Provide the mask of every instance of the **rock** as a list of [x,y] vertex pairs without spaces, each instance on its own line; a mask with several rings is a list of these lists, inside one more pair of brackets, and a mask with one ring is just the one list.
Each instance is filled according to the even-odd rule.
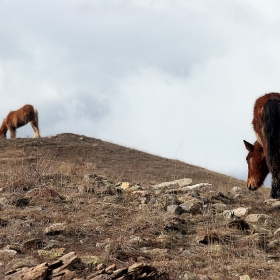
[[124,190],[126,190],[130,188],[130,183],[128,182],[122,182],[120,186],[119,187]]
[[44,247],[45,245],[46,247],[46,243],[41,240],[42,239],[35,238],[33,239],[29,239],[31,240],[24,241],[22,245],[23,249],[40,249]]
[[233,228],[239,230],[250,230],[250,226],[249,225],[246,221],[240,219],[236,219],[238,220],[231,221],[228,225],[229,228]]
[[251,277],[247,275],[244,275],[240,276],[239,280],[251,280]]
[[248,214],[249,208],[241,207],[231,210],[225,210],[222,215],[226,219],[230,219],[239,218],[244,216]]
[[276,210],[280,210],[280,201],[276,201],[271,204],[272,208]]
[[66,229],[66,224],[64,223],[57,223],[53,224],[45,229],[44,233],[47,235],[54,235],[64,233]]
[[66,249],[64,248],[54,248],[50,250],[38,250],[38,255],[48,259],[55,259],[60,257],[64,254]]
[[164,226],[164,230],[167,232],[172,232],[176,231],[182,234],[186,234],[187,232],[188,222],[187,224],[186,220],[181,218],[177,216],[173,216],[168,219]]
[[180,215],[184,212],[183,208],[181,206],[177,205],[170,205],[168,206],[167,207],[167,211],[173,214]]
[[89,268],[93,268],[95,267],[99,270],[105,268],[104,263],[103,265],[104,260],[97,256],[92,255],[89,255],[85,256],[81,256],[80,258],[83,263]]
[[32,258],[28,257],[24,257],[26,258],[16,258],[12,260],[7,264],[5,268],[7,272],[8,271],[17,270],[17,269],[25,267],[34,267],[39,264],[38,260],[36,260]]
[[[59,259],[55,261],[50,264],[46,263],[43,263],[39,265],[28,268],[29,267],[23,267],[11,270],[6,273],[5,280],[14,280],[49,279],[50,274],[52,279],[56,280],[71,279],[82,280],[89,279],[93,280],[102,279],[116,279],[120,280],[131,279],[156,279],[169,280],[168,274],[158,272],[156,269],[148,265],[145,265],[141,262],[135,263],[127,267],[124,267],[120,269],[116,269],[115,263],[107,267],[103,264],[98,265],[95,272],[85,278],[77,278],[76,270],[81,270],[85,268],[84,263],[82,263],[80,258],[77,257],[75,252],[70,252]],[[152,250],[154,254],[154,258],[160,254],[161,254],[164,249],[156,249]],[[166,255],[168,250],[165,250]]]
[[206,183],[200,183],[198,184],[186,187],[186,189],[191,190],[199,190],[205,187],[209,187],[213,185],[212,184]]
[[190,257],[192,254],[190,250],[183,250],[181,253],[181,255],[186,257]]
[[230,194],[234,196],[238,194],[242,194],[241,195],[246,193],[245,189],[242,189],[244,188],[238,186],[234,186],[229,192]]
[[203,205],[202,201],[201,201],[197,199],[192,199],[184,203],[179,205],[183,210],[184,212],[194,214],[198,214],[202,212],[202,209]]
[[270,241],[267,245],[268,249],[271,250],[278,249],[280,245],[280,241],[278,240],[272,240],[274,241]]
[[249,210],[248,206],[247,208],[243,207],[240,207],[233,210],[235,216],[240,217],[242,217],[248,214]]
[[7,272],[5,275],[5,280],[16,280],[20,279],[24,280],[37,279],[46,279],[48,274],[48,270],[49,268],[47,263],[43,263],[33,267],[29,268],[25,267],[11,272]]
[[182,188],[186,186],[187,186],[192,183],[192,179],[188,178],[184,178],[182,179],[181,179],[169,182],[165,182],[151,187],[155,190],[161,189],[162,190],[176,186]]
[[247,222],[250,223],[265,222],[267,220],[273,219],[269,216],[265,214],[251,214],[249,215],[245,218],[246,223]]
[[[53,275],[54,277],[57,273],[58,274],[65,269],[75,270],[76,268],[81,269],[85,266],[82,263],[80,258],[78,258],[75,252],[71,252],[65,255],[55,262],[54,262],[51,264],[50,265],[51,269],[53,267]],[[59,267],[56,266],[60,265],[59,266]]]
[[198,280],[195,274],[192,273],[187,271],[188,272],[184,272],[179,278],[179,280]]
[[225,210],[222,214],[224,218],[230,220],[230,219],[234,219],[235,218],[233,210]]

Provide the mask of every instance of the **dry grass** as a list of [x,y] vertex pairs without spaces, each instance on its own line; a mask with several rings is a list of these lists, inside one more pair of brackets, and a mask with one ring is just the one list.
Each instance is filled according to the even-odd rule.
[[[249,193],[237,200],[218,197],[208,197],[208,192],[200,195],[206,197],[205,203],[210,210],[194,215],[185,213],[178,217],[166,211],[166,193],[158,194],[149,188],[154,184],[186,177],[192,178],[194,183],[207,182],[227,197],[230,189],[236,185],[244,187],[244,182],[230,177],[184,163],[155,156],[91,138],[63,133],[55,138],[0,140],[0,150],[3,156],[0,167],[0,192],[1,219],[9,223],[1,226],[0,243],[1,249],[8,245],[20,250],[16,258],[30,258],[36,262],[47,261],[46,257],[38,256],[38,246],[27,248],[24,244],[31,239],[41,239],[43,248],[55,241],[56,246],[65,248],[66,252],[76,251],[79,256],[93,255],[98,257],[106,264],[116,263],[119,268],[139,260],[148,263],[160,270],[168,272],[171,279],[176,279],[185,271],[207,275],[213,279],[239,279],[240,275],[247,274],[256,279],[280,279],[279,255],[278,248],[269,249],[267,243],[274,239],[272,234],[280,225],[279,213],[263,202],[268,196],[268,189],[263,189],[254,193]],[[272,216],[271,222],[256,228],[245,229],[234,225],[230,227],[223,217],[211,210],[214,203],[222,202],[224,198],[228,208],[251,207],[251,213],[263,213]],[[119,192],[117,185],[127,180],[133,185],[137,184],[149,191],[146,197],[128,192]],[[66,229],[62,233],[54,235],[45,235],[44,230],[53,223],[66,223]],[[205,242],[197,243],[199,236],[205,236]],[[2,260],[8,270],[10,260]],[[90,273],[90,270],[80,272],[82,277]]]

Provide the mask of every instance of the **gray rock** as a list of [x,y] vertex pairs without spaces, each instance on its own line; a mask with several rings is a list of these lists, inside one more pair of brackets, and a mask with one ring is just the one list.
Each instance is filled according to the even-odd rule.
[[184,212],[193,214],[197,214],[202,212],[202,209],[203,205],[202,201],[201,201],[197,199],[191,199],[191,200],[184,202],[186,203],[180,204],[180,206]]
[[169,182],[165,182],[157,185],[152,186],[153,189],[156,190],[161,189],[165,189],[170,188],[175,186],[183,188],[181,187],[183,187],[187,186],[192,183],[192,179],[188,178],[184,178],[182,179],[181,179]]
[[267,220],[273,219],[271,217],[265,214],[251,214],[249,215],[245,218],[246,222],[250,223],[251,221],[251,223],[264,222]]
[[167,211],[174,214],[179,215],[181,215],[184,211],[182,207],[178,205],[170,205],[168,206],[167,207]]
[[238,186],[234,186],[229,192],[230,192],[230,194],[234,196],[234,195],[241,194],[241,195],[246,193],[245,189],[242,189],[244,188]]

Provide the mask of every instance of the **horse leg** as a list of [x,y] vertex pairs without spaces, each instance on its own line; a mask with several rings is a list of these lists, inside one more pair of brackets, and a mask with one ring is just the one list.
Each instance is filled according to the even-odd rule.
[[280,198],[280,181],[277,175],[276,177],[272,177],[271,191],[270,196],[272,198],[276,199]]
[[35,121],[32,121],[30,122],[34,131],[34,138],[40,138],[40,135],[38,125]]
[[10,138],[16,138],[16,128],[10,127],[8,128],[10,132]]

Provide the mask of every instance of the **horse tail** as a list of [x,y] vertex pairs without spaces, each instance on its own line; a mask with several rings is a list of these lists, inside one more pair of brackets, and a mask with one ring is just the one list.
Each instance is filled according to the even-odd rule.
[[280,130],[280,111],[279,104],[280,100],[275,98],[268,100],[265,105],[264,108],[263,122],[264,128],[264,134],[266,139],[267,151],[267,163],[273,176],[278,176],[277,171],[279,170],[280,162],[280,152],[279,148]]
[[38,111],[33,105],[34,115],[34,119],[36,123],[38,128],[39,128],[39,120],[38,115]]

